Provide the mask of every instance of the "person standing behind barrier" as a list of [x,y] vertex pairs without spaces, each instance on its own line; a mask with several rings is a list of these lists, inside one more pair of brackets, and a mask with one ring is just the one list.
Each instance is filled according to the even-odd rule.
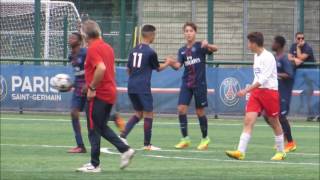
[[101,31],[99,26],[95,21],[89,20],[85,22],[84,21],[82,29],[85,34],[88,45],[87,55],[85,65],[85,76],[86,86],[88,87],[87,96],[88,101],[86,109],[88,130],[91,147],[91,162],[82,166],[83,167],[77,169],[77,171],[84,172],[101,172],[99,155],[100,153],[101,136],[114,145],[121,154],[121,159],[120,168],[123,169],[127,167],[134,155],[135,151],[132,149],[119,138],[107,124],[107,120],[110,115],[112,107],[116,100],[116,89],[114,65],[114,53],[112,47],[108,44],[104,42],[101,36]]
[[291,129],[287,116],[289,112],[292,93],[293,86],[294,82],[294,65],[289,61],[287,57],[289,57],[284,52],[284,48],[286,41],[284,37],[280,36],[276,36],[274,39],[272,46],[272,50],[276,53],[275,57],[277,64],[278,86],[279,93],[280,99],[280,112],[279,119],[283,130],[284,136],[288,143],[287,143],[285,147],[285,151],[286,153],[297,150],[296,149],[296,144],[293,140],[291,132]]
[[[315,68],[315,66],[311,65],[304,65],[304,62],[314,63],[316,61],[315,60],[312,47],[307,43],[305,41],[304,33],[302,32],[297,32],[295,35],[295,43],[292,44],[290,48],[290,51],[288,55],[288,59],[294,63],[297,69],[298,68]],[[314,119],[314,115],[311,108],[308,108],[308,114],[307,121]],[[307,90],[303,90],[300,96],[306,95],[307,99],[311,99],[311,97],[313,94],[313,92],[309,93],[306,93]],[[309,101],[309,103],[308,106],[310,103]]]
[[288,59],[293,62],[296,66],[298,68],[313,68],[315,67],[311,65],[311,66],[304,65],[304,62],[315,62],[315,60],[312,47],[307,43],[305,41],[303,32],[297,32],[295,36],[295,43],[292,44],[288,55]]

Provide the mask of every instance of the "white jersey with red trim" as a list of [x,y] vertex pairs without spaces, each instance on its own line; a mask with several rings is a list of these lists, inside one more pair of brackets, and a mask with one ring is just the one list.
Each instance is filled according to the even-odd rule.
[[253,64],[254,79],[253,83],[254,85],[257,81],[258,82],[262,85],[258,88],[263,88],[275,90],[278,90],[278,86],[277,71],[276,61],[272,53],[268,51],[264,48],[262,52],[260,55],[256,54],[254,56],[254,66]]

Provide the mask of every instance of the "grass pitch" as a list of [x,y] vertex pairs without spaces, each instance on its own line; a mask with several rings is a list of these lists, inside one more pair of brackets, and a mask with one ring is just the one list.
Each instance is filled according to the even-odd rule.
[[[212,142],[209,147],[208,151],[197,151],[196,147],[200,141],[200,130],[196,119],[189,117],[189,132],[192,142],[192,146],[184,150],[177,150],[172,147],[180,140],[179,124],[177,118],[155,118],[152,141],[154,145],[161,147],[162,151],[147,152],[138,150],[132,164],[125,170],[119,170],[119,157],[115,148],[104,140],[102,140],[103,147],[107,147],[111,153],[101,153],[101,159],[102,173],[88,174],[75,172],[76,168],[89,161],[89,153],[83,154],[69,154],[65,152],[75,144],[70,119],[68,115],[31,115],[7,114],[1,113],[1,179],[38,180],[42,179],[57,180],[75,179],[80,180],[153,180],[202,180],[225,179],[236,180],[279,179],[288,180],[301,179],[305,180],[309,179],[315,180],[319,179],[319,166],[320,162],[319,145],[319,122],[292,122],[293,137],[297,141],[298,147],[296,151],[288,154],[286,161],[277,162],[269,161],[274,153],[273,146],[274,140],[271,129],[260,119],[257,123],[244,161],[231,160],[224,154],[224,150],[231,150],[236,148],[242,128],[242,121],[224,119],[220,120],[209,119],[209,132]],[[141,149],[143,142],[143,129],[141,121],[127,138],[133,148]],[[88,150],[90,151],[87,135],[86,124],[82,116],[82,132]],[[111,121],[110,126],[115,127]]]

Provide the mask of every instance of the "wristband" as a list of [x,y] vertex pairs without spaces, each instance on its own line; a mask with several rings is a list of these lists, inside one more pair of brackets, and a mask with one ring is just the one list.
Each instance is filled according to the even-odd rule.
[[93,88],[93,87],[89,85],[88,88],[92,91],[96,91],[96,88]]

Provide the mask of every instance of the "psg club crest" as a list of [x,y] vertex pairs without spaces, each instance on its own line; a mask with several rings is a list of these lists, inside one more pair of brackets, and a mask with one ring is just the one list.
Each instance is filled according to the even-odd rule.
[[7,83],[4,77],[2,76],[0,76],[0,101],[4,100],[7,94]]
[[229,107],[236,105],[239,101],[241,99],[237,96],[237,92],[241,89],[239,81],[235,78],[231,77],[227,77],[229,78],[224,79],[221,84],[220,87],[219,92],[220,94],[220,98],[224,105],[228,106]]

